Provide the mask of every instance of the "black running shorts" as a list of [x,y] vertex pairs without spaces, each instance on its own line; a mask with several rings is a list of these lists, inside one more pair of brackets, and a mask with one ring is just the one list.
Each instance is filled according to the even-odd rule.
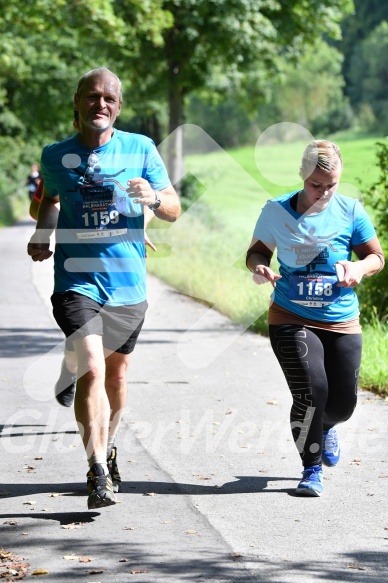
[[133,351],[144,321],[145,314],[148,306],[147,301],[132,305],[116,306],[116,307],[100,304],[88,297],[72,291],[54,293],[51,297],[54,318],[66,337],[66,349],[72,350],[72,340],[94,334],[101,335],[103,339],[103,346],[113,352],[128,354]]

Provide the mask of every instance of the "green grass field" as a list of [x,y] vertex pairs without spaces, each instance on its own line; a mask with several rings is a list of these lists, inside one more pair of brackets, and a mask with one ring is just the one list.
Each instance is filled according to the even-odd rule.
[[[251,274],[245,269],[245,256],[259,212],[267,199],[302,187],[297,173],[305,143],[268,145],[255,152],[255,147],[246,147],[226,152],[220,151],[186,157],[186,169],[203,185],[204,193],[199,200],[188,209],[177,222],[169,226],[155,220],[148,232],[159,247],[158,253],[149,252],[148,268],[150,272],[160,277],[179,290],[211,305],[237,323],[241,323],[265,334],[267,329],[266,314],[272,289],[269,284],[259,287],[252,283]],[[378,176],[375,155],[375,144],[378,138],[349,139],[347,135],[339,136],[333,140],[340,146],[345,164],[339,192],[351,196],[362,196],[362,188],[370,185]],[[361,384],[380,392],[388,391],[386,367],[388,346],[388,335],[383,328],[376,343],[372,339],[377,337],[373,330],[366,330],[364,341],[369,366],[361,374]]]

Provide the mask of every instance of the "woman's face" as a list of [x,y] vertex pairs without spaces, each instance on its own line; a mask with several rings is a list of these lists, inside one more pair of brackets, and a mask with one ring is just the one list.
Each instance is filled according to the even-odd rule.
[[337,166],[334,170],[328,172],[318,167],[316,167],[312,174],[306,179],[304,181],[304,202],[307,209],[314,205],[317,211],[324,210],[337,189],[342,171],[342,165],[339,160]]

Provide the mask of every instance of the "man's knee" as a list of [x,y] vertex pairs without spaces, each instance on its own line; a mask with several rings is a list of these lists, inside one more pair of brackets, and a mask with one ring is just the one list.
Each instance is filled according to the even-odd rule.
[[128,367],[129,361],[129,355],[118,353],[112,353],[106,360],[106,370],[105,374],[107,383],[115,385],[120,385],[126,381]]

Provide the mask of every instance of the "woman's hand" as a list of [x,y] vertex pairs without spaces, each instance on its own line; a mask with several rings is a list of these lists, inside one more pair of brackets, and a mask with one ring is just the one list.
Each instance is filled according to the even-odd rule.
[[338,281],[338,287],[352,288],[359,284],[365,274],[364,271],[364,267],[362,261],[353,262],[349,261],[339,261],[338,264],[344,268],[344,274],[342,278]]
[[258,265],[255,270],[253,277],[253,281],[258,285],[264,284],[269,281],[274,288],[276,287],[276,281],[281,278],[281,276],[272,271],[270,267],[263,265]]

